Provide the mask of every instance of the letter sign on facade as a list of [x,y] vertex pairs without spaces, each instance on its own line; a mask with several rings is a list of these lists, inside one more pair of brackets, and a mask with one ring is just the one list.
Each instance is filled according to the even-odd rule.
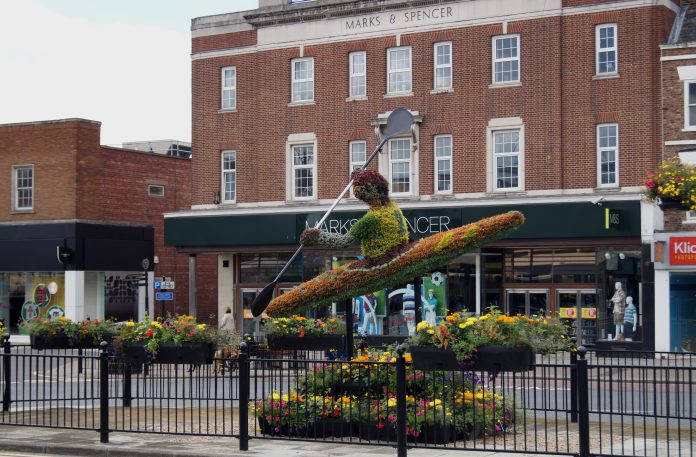
[[670,237],[669,248],[670,264],[675,265],[696,265],[696,237]]

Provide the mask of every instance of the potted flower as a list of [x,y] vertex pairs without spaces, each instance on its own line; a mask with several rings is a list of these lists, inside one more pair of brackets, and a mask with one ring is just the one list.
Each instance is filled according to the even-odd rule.
[[152,361],[159,363],[169,363],[208,364],[213,362],[215,335],[214,331],[202,323],[198,324],[193,316],[178,316],[165,319],[160,318],[156,320],[147,319],[142,322],[129,321],[120,326],[117,344],[120,353],[126,361],[135,364],[140,364]]
[[98,348],[101,342],[104,341],[111,343],[116,334],[116,328],[114,322],[110,320],[92,319],[86,319],[64,327],[64,330],[68,336],[73,348]]
[[644,194],[647,201],[652,202],[656,201],[663,210],[673,208],[685,210],[696,211],[696,168],[692,165],[682,163],[679,157],[675,156],[664,160],[660,165],[656,173],[652,173],[648,175],[648,179],[644,182]]
[[568,328],[556,317],[548,317],[506,316],[496,310],[480,317],[473,316],[467,317],[455,312],[448,316],[440,324],[433,326],[423,321],[417,326],[416,333],[409,341],[415,368],[423,370],[453,370],[460,369],[481,370],[494,372],[503,371],[526,371],[533,366],[533,353],[550,353],[569,348],[570,341],[565,335]]
[[267,341],[270,349],[309,350],[325,350],[340,349],[343,345],[343,336],[345,332],[345,324],[335,318],[321,319],[310,319],[297,315],[290,317],[283,317],[270,320],[266,322]]

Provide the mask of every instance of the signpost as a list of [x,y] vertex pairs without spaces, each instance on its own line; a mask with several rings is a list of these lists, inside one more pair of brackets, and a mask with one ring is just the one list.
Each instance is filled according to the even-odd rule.
[[174,296],[173,292],[167,292],[175,289],[175,281],[172,281],[170,277],[157,277],[153,283],[153,289],[156,291],[155,296],[155,300],[159,300],[162,301],[161,306],[161,314],[163,318],[165,315],[165,305],[164,301],[173,300]]
[[158,300],[173,300],[174,298],[174,293],[172,292],[157,292],[155,295],[155,299]]

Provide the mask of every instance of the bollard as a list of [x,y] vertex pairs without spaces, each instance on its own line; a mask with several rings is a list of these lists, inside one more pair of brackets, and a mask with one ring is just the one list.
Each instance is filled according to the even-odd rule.
[[109,355],[107,351],[108,343],[103,340],[100,345],[101,352],[100,355],[100,426],[99,430],[100,434],[100,443],[109,443],[109,394],[108,369]]
[[248,429],[249,425],[248,415],[250,387],[250,364],[248,356],[248,344],[243,341],[240,345],[239,364],[239,447],[240,451],[248,451],[249,431]]
[[11,398],[11,359],[10,355],[11,349],[9,338],[10,339],[9,335],[5,335],[3,346],[3,363],[4,383],[4,387],[2,401],[3,406],[2,411],[7,412],[10,410]]
[[577,350],[579,358],[576,364],[577,375],[578,407],[579,457],[590,457],[589,417],[589,388],[587,360],[585,358],[587,351],[582,345]]
[[405,350],[404,346],[400,345],[397,351],[398,356],[396,364],[397,390],[396,389],[397,407],[397,457],[407,457],[406,434],[407,421],[406,406],[406,377],[405,360],[404,356]]
[[573,343],[570,354],[570,403],[571,423],[578,423],[578,412],[577,383],[577,373],[576,369],[577,361],[577,355],[576,338],[572,337],[571,339]]

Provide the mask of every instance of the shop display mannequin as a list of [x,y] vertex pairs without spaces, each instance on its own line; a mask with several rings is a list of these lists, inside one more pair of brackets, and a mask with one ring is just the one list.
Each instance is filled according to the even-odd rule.
[[436,311],[438,303],[437,299],[434,295],[434,289],[428,289],[428,298],[424,301],[425,321],[432,325],[436,325]]
[[623,327],[624,337],[626,341],[633,341],[638,321],[638,316],[637,309],[633,303],[633,298],[629,296],[630,297],[626,297],[626,306],[624,312],[624,318]]
[[615,282],[615,292],[610,300],[613,304],[613,318],[616,333],[614,337],[615,341],[619,339],[623,332],[624,316],[624,311],[626,303],[626,296],[624,291],[623,291],[621,282]]

